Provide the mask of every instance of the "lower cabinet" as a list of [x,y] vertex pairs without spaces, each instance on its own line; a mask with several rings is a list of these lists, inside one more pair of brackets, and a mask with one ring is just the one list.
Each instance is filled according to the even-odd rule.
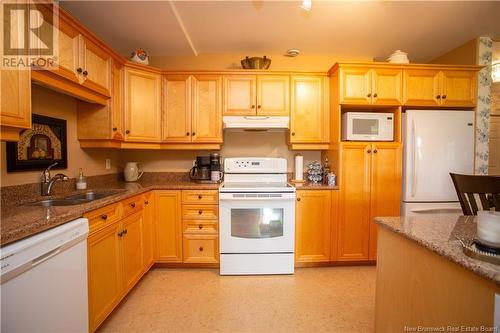
[[[336,212],[336,208],[332,206],[332,195],[336,197],[338,191],[326,190],[298,190],[296,194],[297,195],[296,202],[295,261],[303,263],[312,262],[326,262],[331,260],[332,231],[332,217]],[[332,208],[335,210],[333,213]]]
[[153,264],[155,259],[155,255],[154,251],[156,243],[154,226],[155,220],[155,209],[154,192],[147,192],[143,197],[143,201],[144,206],[143,213],[143,237],[144,241],[143,256],[143,263],[146,272]]
[[[154,232],[152,228],[152,215],[150,205],[154,206],[153,196],[149,193],[145,195],[126,199],[119,203],[110,205],[84,215],[89,219],[90,231],[88,239],[88,283],[89,305],[89,331],[93,333],[112,311],[147,271],[151,267],[153,260],[153,247],[152,236]],[[138,204],[144,200],[144,206]]]
[[156,228],[156,257],[158,262],[167,263],[175,262],[179,263],[183,261],[182,254],[182,231],[181,208],[181,191],[177,190],[164,190],[155,192]]
[[183,247],[184,263],[219,263],[219,258],[218,235],[196,234],[184,233],[183,238]]

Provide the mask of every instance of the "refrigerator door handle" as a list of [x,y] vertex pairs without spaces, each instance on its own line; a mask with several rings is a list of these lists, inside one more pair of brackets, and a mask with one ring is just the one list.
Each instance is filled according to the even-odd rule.
[[418,172],[417,167],[417,155],[416,134],[416,128],[415,119],[412,119],[412,172],[412,176],[411,193],[411,197],[415,197],[417,189]]

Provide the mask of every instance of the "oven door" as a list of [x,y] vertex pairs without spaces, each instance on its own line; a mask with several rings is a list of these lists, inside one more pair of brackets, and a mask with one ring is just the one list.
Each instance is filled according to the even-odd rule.
[[221,254],[240,253],[274,253],[278,252],[293,253],[294,249],[295,209],[295,193],[274,193],[270,194],[258,193],[219,193],[219,218],[220,250]]

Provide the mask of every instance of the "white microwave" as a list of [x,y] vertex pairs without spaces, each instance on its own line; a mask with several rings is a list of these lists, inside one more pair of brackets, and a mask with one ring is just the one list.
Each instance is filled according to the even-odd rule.
[[394,123],[394,113],[364,112],[346,112],[342,114],[342,140],[349,141],[393,141]]

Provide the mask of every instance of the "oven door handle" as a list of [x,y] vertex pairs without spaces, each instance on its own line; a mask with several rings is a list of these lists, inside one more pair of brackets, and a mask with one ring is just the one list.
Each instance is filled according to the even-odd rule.
[[227,197],[221,196],[219,197],[219,201],[274,201],[272,202],[280,201],[294,201],[295,199],[295,195],[291,195],[293,196],[273,197]]

